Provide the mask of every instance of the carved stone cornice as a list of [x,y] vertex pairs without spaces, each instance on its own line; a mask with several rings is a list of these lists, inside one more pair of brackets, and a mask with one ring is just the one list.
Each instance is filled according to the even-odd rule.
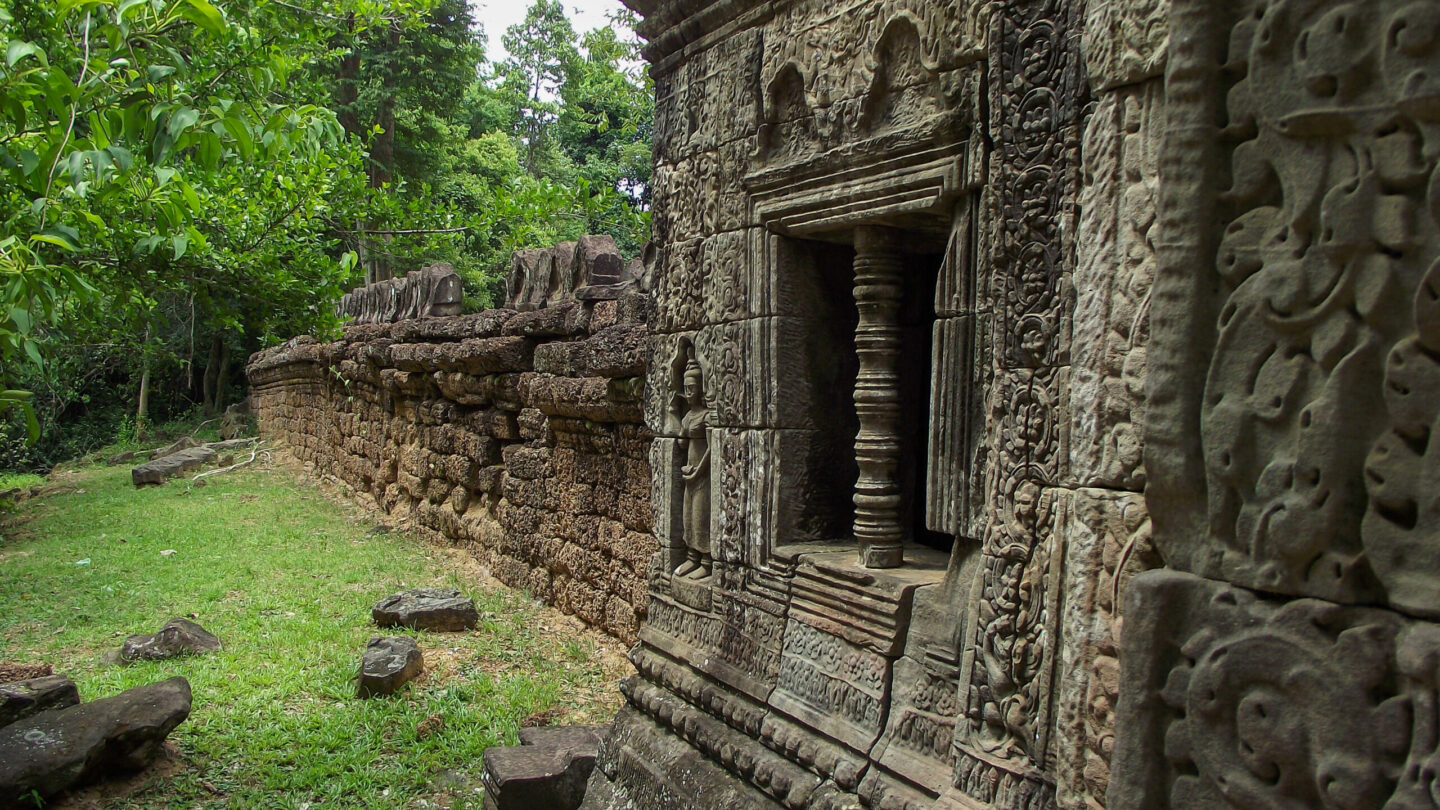
[[812,236],[834,231],[847,231],[859,224],[887,222],[911,225],[916,218],[932,219],[937,230],[949,225],[951,203],[957,194],[981,184],[977,178],[983,172],[984,152],[978,138],[959,138],[945,142],[906,137],[908,133],[890,133],[871,139],[846,144],[818,156],[793,163],[763,167],[746,176],[744,182],[750,194],[757,220],[776,232],[793,236]]
[[789,1],[771,2],[764,0],[621,0],[629,7],[644,18],[637,28],[637,33],[647,41],[641,51],[647,60],[658,67],[666,58],[752,12],[762,8],[772,14],[780,7],[789,5]]

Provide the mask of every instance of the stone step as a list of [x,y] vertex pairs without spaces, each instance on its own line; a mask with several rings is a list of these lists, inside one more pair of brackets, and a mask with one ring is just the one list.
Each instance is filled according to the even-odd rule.
[[607,726],[561,726],[556,727],[521,729],[519,746],[490,748],[483,753],[484,809],[489,810],[575,810],[584,798],[586,785],[594,766],[601,738]]

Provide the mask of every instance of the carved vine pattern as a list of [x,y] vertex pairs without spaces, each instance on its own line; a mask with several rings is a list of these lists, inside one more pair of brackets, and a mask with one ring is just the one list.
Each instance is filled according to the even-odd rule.
[[1230,60],[1243,74],[1228,96],[1228,131],[1240,140],[1231,157],[1232,187],[1221,199],[1234,205],[1215,260],[1224,295],[1201,415],[1209,504],[1208,529],[1241,585],[1352,602],[1375,593],[1371,567],[1394,603],[1436,614],[1438,559],[1430,547],[1440,523],[1428,440],[1440,399],[1435,297],[1439,273],[1429,261],[1440,247],[1440,175],[1436,168],[1440,142],[1440,75],[1436,71],[1440,10],[1432,3],[1393,1],[1379,3],[1254,2],[1232,27]]
[[[1049,592],[1053,569],[1051,529],[1055,504],[1050,487],[1058,483],[1060,449],[1054,368],[1067,361],[1064,328],[1072,305],[1063,278],[1072,252],[1065,233],[1073,231],[1065,201],[1072,199],[1077,180],[1078,119],[1081,93],[1075,5],[1055,0],[1000,3],[991,14],[991,133],[997,146],[992,174],[998,211],[992,288],[1000,300],[996,358],[1001,369],[992,395],[991,424],[1005,425],[987,487],[991,508],[983,543],[978,603],[975,607],[964,721],[957,729],[956,741],[962,755],[956,767],[956,785],[987,802],[1005,794],[1016,807],[1045,806],[1053,802],[1053,785],[1021,776],[1046,766],[1050,676],[1053,670],[1057,595]],[[994,767],[1002,761],[1014,772]]]

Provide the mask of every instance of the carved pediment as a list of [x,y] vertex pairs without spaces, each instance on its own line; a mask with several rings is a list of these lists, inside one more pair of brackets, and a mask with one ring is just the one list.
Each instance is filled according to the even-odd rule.
[[[775,66],[764,78],[765,98],[757,152],[751,168],[801,164],[849,144],[867,143],[880,135],[895,134],[894,141],[943,140],[963,137],[974,112],[967,80],[973,72],[961,69],[946,70],[934,57],[935,46],[927,45],[926,22],[908,10],[891,16],[871,37],[867,31],[849,31],[849,38],[871,39],[871,44],[862,47],[811,48]],[[897,151],[882,146],[865,150],[871,155]]]
[[761,124],[745,185],[754,198],[761,220],[782,233],[813,234],[887,216],[933,215],[937,228],[948,221],[947,202],[962,189],[978,184],[982,145],[970,136],[979,118],[980,65],[962,61],[959,46],[938,43],[939,34],[952,29],[935,10],[869,7],[867,14],[839,14],[783,50],[788,57],[781,61],[767,51]]

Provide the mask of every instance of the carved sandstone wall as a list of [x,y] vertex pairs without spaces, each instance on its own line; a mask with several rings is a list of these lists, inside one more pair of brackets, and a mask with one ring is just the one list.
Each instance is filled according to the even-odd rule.
[[[1049,0],[700,2],[637,0],[657,89],[653,351],[645,415],[654,432],[657,557],[651,576],[652,612],[634,656],[640,671],[603,756],[587,807],[662,807],[687,795],[717,796],[708,806],[1034,809],[1105,807],[1120,681],[1118,606],[1134,574],[1160,563],[1151,542],[1142,440],[1167,40],[1168,3]],[[693,352],[705,376],[711,458],[711,576],[682,575],[690,530],[681,523],[693,500],[679,473],[689,435],[674,409],[686,356]]]
[[1116,810],[1215,807],[1433,808],[1440,804],[1436,708],[1440,673],[1440,461],[1430,447],[1440,423],[1440,17],[1437,3],[1390,0],[1362,3],[1284,0],[1172,0],[1167,76],[1146,98],[1164,107],[1145,440],[1146,493],[1165,570],[1139,574],[1129,588],[1122,652],[1123,668],[1109,805]]
[[[633,655],[639,667],[587,793],[586,808],[673,807],[695,796],[722,807],[1048,810],[1052,808],[1439,808],[1440,466],[1431,450],[1440,404],[1440,4],[1410,0],[964,0],[947,4],[907,0],[634,0],[657,81],[655,313],[646,417],[654,430],[657,558],[651,573],[652,614]],[[695,442],[690,356],[702,368],[712,462],[707,576],[686,567],[696,529],[687,451]]]
[[643,572],[654,549],[648,457],[651,434],[641,421],[645,336],[643,295],[630,293],[583,304],[572,301],[522,314],[512,310],[349,327],[340,341],[321,344],[304,337],[253,356],[248,369],[252,401],[262,433],[286,440],[296,456],[374,500],[378,508],[439,541],[467,546],[498,578],[626,641],[633,641],[647,608]]

